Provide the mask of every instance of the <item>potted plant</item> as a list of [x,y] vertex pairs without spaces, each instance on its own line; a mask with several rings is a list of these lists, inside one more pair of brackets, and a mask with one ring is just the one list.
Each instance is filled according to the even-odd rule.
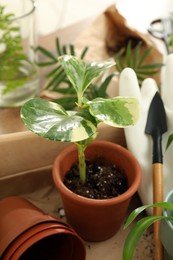
[[[163,211],[162,215],[158,216],[145,216],[136,222],[135,224],[130,231],[126,239],[123,250],[123,260],[132,260],[133,255],[138,242],[140,238],[147,228],[149,228],[154,222],[159,221],[161,220],[160,231],[160,238],[164,248],[165,260],[169,260],[173,259],[173,249],[172,245],[173,231],[173,190],[171,190],[167,195],[164,202],[157,203],[153,204],[144,205],[137,208],[129,215],[126,221],[124,228],[127,228],[139,214],[149,208],[158,207],[163,209]],[[168,139],[166,147],[167,150],[173,141],[173,134],[171,134]]]
[[[107,69],[115,65],[113,59],[102,62],[96,62],[86,63],[82,60],[74,56],[68,55],[59,56],[59,60],[68,78],[71,82],[76,92],[77,98],[76,109],[72,111],[67,111],[59,104],[38,98],[34,98],[28,101],[22,106],[21,113],[21,117],[28,128],[38,135],[51,140],[65,142],[72,142],[73,144],[59,154],[54,163],[53,168],[53,178],[56,186],[61,194],[66,214],[67,220],[80,236],[86,240],[95,241],[99,241],[107,239],[115,234],[119,228],[125,216],[131,198],[138,188],[140,184],[141,176],[141,169],[135,157],[125,148],[110,142],[100,141],[93,141],[96,139],[99,123],[105,123],[114,127],[125,127],[133,125],[139,117],[138,100],[134,98],[128,98],[116,97],[108,99],[98,98],[91,100],[84,98],[84,94],[91,82]],[[94,184],[94,188],[89,189],[88,185],[92,186],[89,176],[95,180]],[[95,199],[95,191],[100,189],[102,194],[98,194]],[[74,185],[80,188],[80,191],[73,190]],[[110,172],[104,173],[104,168],[108,168]],[[115,191],[116,185],[121,190]],[[111,190],[109,195],[105,190]],[[85,196],[79,193],[85,191]],[[103,182],[100,181],[103,174]],[[69,170],[73,170],[71,175]],[[73,178],[76,183],[73,184]]]

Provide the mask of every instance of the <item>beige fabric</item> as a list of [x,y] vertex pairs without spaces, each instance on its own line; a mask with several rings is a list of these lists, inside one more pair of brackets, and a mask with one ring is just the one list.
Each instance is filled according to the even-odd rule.
[[[150,54],[144,63],[163,63],[163,56],[159,48],[159,47],[153,39],[149,34],[145,34],[136,30],[136,29],[129,26],[128,23],[124,17],[120,15],[114,4],[108,8],[99,16],[95,20],[90,27],[80,34],[80,37],[75,41],[75,45],[78,49],[79,53],[80,53],[84,46],[90,46],[85,59],[89,61],[94,60],[103,60],[114,56],[116,52],[120,50],[122,47],[126,46],[128,40],[133,38],[133,42],[142,41],[141,53],[149,47],[152,47]],[[158,82],[156,83],[160,84],[160,72],[155,75],[150,75]],[[115,83],[114,86],[115,89]]]

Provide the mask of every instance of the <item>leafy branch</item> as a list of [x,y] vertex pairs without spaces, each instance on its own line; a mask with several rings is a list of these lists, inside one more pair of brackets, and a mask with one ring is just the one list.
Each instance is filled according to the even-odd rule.
[[142,42],[138,42],[134,49],[132,48],[132,44],[131,40],[129,40],[126,47],[121,49],[120,50],[114,57],[114,58],[116,62],[116,67],[119,72],[121,72],[124,68],[128,67],[132,68],[135,72],[137,76],[139,84],[140,86],[144,79],[159,72],[161,67],[164,65],[160,63],[151,63],[145,64],[146,59],[149,55],[152,49],[151,47],[145,49],[143,53],[141,53],[141,48]]

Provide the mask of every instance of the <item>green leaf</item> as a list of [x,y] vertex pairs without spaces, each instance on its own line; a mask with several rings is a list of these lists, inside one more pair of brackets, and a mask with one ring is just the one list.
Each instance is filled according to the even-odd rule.
[[39,51],[47,57],[51,59],[53,61],[57,62],[57,58],[50,52],[46,49],[44,47],[38,46],[36,49],[36,51]]
[[135,68],[136,68],[138,59],[140,53],[140,49],[142,44],[141,40],[137,45],[135,49],[134,48],[133,59],[133,63],[132,67]]
[[159,216],[147,216],[138,221],[132,228],[129,233],[125,241],[125,243],[123,249],[123,260],[131,260],[133,259],[133,255],[136,247],[140,238],[145,231],[150,226],[155,222],[159,220],[165,219],[166,220],[173,220],[173,217]]
[[[173,221],[173,217],[171,216],[147,216],[136,222],[134,226],[131,229],[126,239],[123,250],[123,260],[132,260],[133,255],[138,242],[140,238],[147,228],[155,222],[163,219]],[[125,229],[134,221],[139,214],[148,208],[159,207],[163,209],[168,209],[172,211],[173,211],[173,204],[168,202],[161,202],[159,203],[149,204],[141,206],[137,208],[133,211],[131,213],[128,217],[125,223],[124,228]]]
[[63,44],[62,49],[63,54],[67,54],[67,47],[68,46],[64,45]]
[[109,84],[114,76],[115,76],[115,73],[114,73],[112,74],[111,74],[108,76],[106,78],[100,86],[96,88],[97,93],[97,97],[103,97],[103,98],[107,97],[107,89],[109,85]]
[[173,211],[173,204],[171,203],[165,202],[161,202],[159,203],[149,204],[141,206],[137,208],[133,211],[131,213],[128,217],[125,223],[124,228],[127,228],[134,220],[141,212],[149,208],[158,207],[165,209],[168,209]]
[[47,61],[43,62],[39,62],[38,61],[37,66],[42,67],[53,65],[57,63],[56,61]]
[[61,66],[62,65],[59,65],[46,74],[46,78],[48,78],[54,76],[56,74],[57,76],[57,73],[61,72],[61,74],[63,70]]
[[127,127],[127,126],[135,124],[138,119],[139,115],[139,105],[137,99],[133,98],[115,97],[110,99],[97,98],[90,102],[89,101],[90,112],[92,115],[96,117],[99,121],[115,127]]
[[59,56],[59,60],[64,69],[67,76],[75,89],[77,93],[83,94],[86,89],[96,77],[97,77],[107,69],[115,65],[115,62],[112,60],[104,62],[94,62],[87,64],[82,60],[70,55],[64,55],[60,57]]
[[54,100],[54,102],[60,104],[58,105],[62,105],[65,109],[70,110],[74,110],[76,106],[77,99],[75,95],[75,97],[73,96],[64,96],[66,97],[59,98]]
[[143,63],[149,54],[151,52],[152,48],[148,48],[146,49],[145,49],[143,53],[139,59],[138,64],[137,66],[140,67]]
[[169,146],[170,146],[173,141],[173,133],[170,135],[169,136],[166,146],[166,150],[167,150]]
[[56,141],[69,142],[76,142],[81,141],[87,139],[92,136],[96,133],[96,127],[91,121],[87,120],[87,116],[83,117],[73,111],[65,111],[63,107],[53,102],[48,101],[40,98],[33,98],[26,102],[23,106],[21,110],[21,117],[28,129],[32,130],[36,134],[45,138]]
[[63,54],[61,48],[59,38],[56,38],[56,49],[57,53],[59,56]]
[[92,100],[98,97],[107,98],[108,98],[109,94],[108,96],[107,90],[109,86],[109,84],[112,79],[115,75],[115,73],[108,75],[100,85],[94,84],[96,83],[91,83],[89,87],[85,93],[85,98],[89,99],[87,100]]
[[70,44],[69,49],[70,47],[70,55],[76,56],[75,51],[74,45]]
[[126,63],[128,67],[131,67],[132,66],[131,61],[131,41],[129,41],[127,45],[126,54]]
[[74,96],[76,101],[75,102],[76,104],[77,100],[77,99],[75,91],[71,86],[69,86],[66,88],[62,87],[64,88],[60,88],[59,87],[58,92],[62,94],[67,94],[63,96],[65,97],[64,98],[68,97],[66,98],[68,98],[70,94],[70,96]]
[[88,46],[84,48],[80,56],[80,59],[84,59],[85,56],[89,48]]
[[159,70],[162,65],[163,67],[163,64],[161,63],[155,63],[153,64],[146,64],[141,66],[137,68],[137,70],[141,70],[148,69],[148,70],[153,69],[159,68]]
[[66,76],[64,71],[61,67],[61,70],[57,70],[56,74],[55,74],[46,86],[47,89],[53,90],[55,91],[59,86],[62,81],[66,79]]
[[82,110],[77,111],[76,115],[80,116],[91,122],[92,122],[93,125],[97,127],[97,122],[95,117],[90,113],[89,106],[84,106]]
[[[158,73],[163,65],[164,64],[156,63],[150,63],[144,64],[146,61],[152,49],[147,47],[142,53],[141,51],[142,43],[141,41],[136,44],[135,48],[132,47],[132,40],[129,40],[125,49],[124,51],[124,47],[114,56],[115,62],[116,60],[116,65],[117,71],[121,72],[121,71],[127,67],[128,67],[132,68],[135,72],[137,76],[139,84],[140,86],[142,82],[142,81],[149,76]],[[140,75],[142,74],[143,76]]]
[[142,76],[143,75],[147,76],[155,74],[157,72],[159,72],[159,70],[155,71],[156,70],[150,71],[144,71],[136,70],[137,74],[138,72],[138,77]]

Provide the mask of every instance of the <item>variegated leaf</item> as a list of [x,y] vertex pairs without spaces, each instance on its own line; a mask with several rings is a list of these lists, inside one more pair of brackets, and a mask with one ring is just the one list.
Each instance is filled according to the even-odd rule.
[[48,139],[57,141],[76,142],[84,140],[95,134],[96,130],[96,126],[90,121],[77,114],[73,111],[74,112],[66,112],[63,107],[53,102],[49,102],[49,101],[38,98],[33,98],[35,99],[31,99],[24,104],[21,110],[21,117],[28,129],[29,129],[38,135]]
[[135,98],[113,97],[115,98],[107,99],[99,98],[92,100],[94,101],[89,102],[90,109],[90,113],[94,116],[100,121],[112,126],[117,127],[126,127],[132,125],[134,125],[138,119],[139,115],[139,107],[138,100]]
[[69,55],[64,55],[59,57],[59,60],[64,69],[67,76],[75,89],[77,93],[83,93],[93,80],[94,79],[100,75],[107,69],[115,65],[115,61],[112,59],[108,60],[110,61],[96,62],[92,62],[87,64],[82,60],[77,58],[77,57]]

